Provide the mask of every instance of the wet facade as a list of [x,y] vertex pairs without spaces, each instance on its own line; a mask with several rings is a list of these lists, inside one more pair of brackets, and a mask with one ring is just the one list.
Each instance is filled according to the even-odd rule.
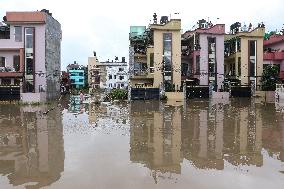
[[284,167],[284,130],[283,105],[279,104],[260,103],[252,99],[243,98],[226,101],[210,100],[191,100],[186,103],[176,103],[168,104],[157,101],[135,101],[130,103],[70,105],[68,99],[64,100],[58,105],[41,106],[37,107],[28,106],[22,107],[11,105],[4,105],[0,107],[1,122],[0,127],[0,185],[6,188],[105,188],[184,188],[190,185],[195,188],[282,188],[284,183],[283,179]]
[[[7,12],[4,18],[4,23],[0,27],[0,78],[0,84],[1,100],[21,100],[24,102],[42,102],[59,98],[60,90],[61,53],[61,43],[62,35],[61,26],[59,22],[53,18],[51,13],[47,10],[44,9],[40,11],[28,12]],[[11,95],[4,98],[7,93]]]

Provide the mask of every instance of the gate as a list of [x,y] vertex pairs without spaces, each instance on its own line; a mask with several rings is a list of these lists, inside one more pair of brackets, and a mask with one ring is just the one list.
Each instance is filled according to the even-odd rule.
[[160,95],[160,89],[158,88],[131,88],[131,100],[146,100],[155,99],[159,99]]
[[0,86],[0,101],[5,101],[16,100],[20,100],[20,86]]
[[246,85],[243,85],[239,86],[231,86],[230,91],[231,98],[232,97],[251,97],[252,95],[252,90],[251,86]]
[[209,86],[207,85],[198,85],[194,86],[187,86],[186,89],[186,97],[187,99],[192,98],[209,98],[210,93]]

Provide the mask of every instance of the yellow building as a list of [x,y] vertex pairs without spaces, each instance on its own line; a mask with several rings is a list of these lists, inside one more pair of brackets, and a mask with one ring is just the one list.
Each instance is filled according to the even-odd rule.
[[225,63],[224,67],[225,71],[224,73],[226,78],[231,79],[237,79],[241,85],[251,85],[253,81],[256,85],[260,85],[260,78],[263,72],[263,37],[265,33],[265,29],[263,23],[254,29],[253,30],[251,24],[248,28],[245,26],[241,28],[240,25],[235,25],[236,23],[231,26],[231,34],[225,35]]
[[136,87],[140,86],[145,87],[153,87],[157,88],[161,86],[161,84],[170,85],[175,85],[176,90],[179,90],[181,83],[181,19],[174,19],[168,20],[168,17],[162,16],[159,25],[154,17],[154,23],[150,24],[148,28],[144,26],[130,26],[130,33],[129,37],[130,41],[129,55],[130,75],[130,83],[131,87]]

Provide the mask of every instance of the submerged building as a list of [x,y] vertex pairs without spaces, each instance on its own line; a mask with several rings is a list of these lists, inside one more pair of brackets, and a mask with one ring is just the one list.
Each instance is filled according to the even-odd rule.
[[261,84],[260,81],[263,71],[263,39],[265,32],[265,28],[264,24],[260,24],[254,29],[250,23],[248,28],[245,24],[242,28],[240,23],[237,22],[231,25],[231,31],[229,35],[225,35],[225,63],[224,67],[225,71],[225,76],[227,79],[231,79],[237,82],[242,85],[246,85],[250,86],[252,83],[256,86]]
[[128,64],[125,59],[123,56],[120,62],[117,56],[114,61],[110,61],[108,60],[104,62],[99,62],[97,58],[95,53],[94,52],[94,57],[89,57],[88,62],[89,75],[90,87],[92,89],[125,89],[128,87],[129,69]]
[[13,99],[20,100],[27,102],[37,102],[49,100],[59,97],[60,91],[61,52],[61,43],[62,35],[61,26],[59,22],[53,18],[51,13],[47,10],[43,9],[42,11],[28,12],[7,12],[3,19],[3,23],[0,24],[0,96],[1,100],[11,100]]
[[158,24],[156,13],[153,17],[154,22],[147,28],[144,26],[130,26],[129,41],[130,41],[129,52],[130,81],[131,87],[153,87],[157,88],[163,85],[167,88],[167,86],[174,86],[176,90],[180,90],[181,84],[181,19],[170,19],[166,16],[162,16]]
[[219,24],[213,25],[212,23],[203,19],[198,21],[198,25],[196,29],[192,31],[185,32],[182,36],[182,63],[181,67],[183,80],[192,79],[196,81],[196,84],[209,86],[207,85],[211,84],[215,86],[215,91],[222,88],[223,83],[224,79],[224,46],[225,24]]
[[284,35],[282,34],[275,34],[271,36],[266,40],[264,40],[264,49],[263,60],[264,58],[263,66],[264,68],[269,65],[274,65],[278,66],[279,70],[279,77],[282,81],[284,78]]

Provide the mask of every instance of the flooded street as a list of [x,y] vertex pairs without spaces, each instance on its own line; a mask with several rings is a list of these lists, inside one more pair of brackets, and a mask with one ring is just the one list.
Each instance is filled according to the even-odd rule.
[[166,104],[158,101],[136,101],[131,103],[70,105],[68,101],[63,101],[60,105],[34,106],[0,105],[0,189],[13,188],[78,188],[82,189],[97,188],[119,188],[124,189],[143,188],[190,188],[201,189],[206,188],[215,189],[264,188],[283,189],[284,185],[284,112],[277,110],[275,104],[256,103],[253,99],[232,99],[228,102],[221,103],[210,100],[192,100],[184,104],[170,103]]

